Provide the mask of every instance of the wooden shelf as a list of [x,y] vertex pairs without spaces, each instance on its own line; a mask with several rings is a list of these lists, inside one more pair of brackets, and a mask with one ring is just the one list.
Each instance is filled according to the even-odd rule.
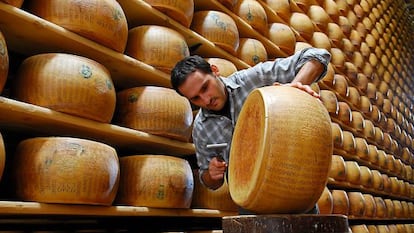
[[192,52],[203,57],[218,57],[226,59],[230,61],[239,69],[244,69],[250,67],[248,64],[220,48],[216,46],[211,42],[195,32],[177,22],[173,19],[154,8],[143,0],[117,0],[123,9],[128,21],[128,26],[131,28],[142,25],[146,25],[150,24],[168,27],[175,30],[184,36],[189,47]]
[[99,217],[110,216],[114,217],[129,216],[147,216],[170,217],[219,217],[234,215],[238,214],[235,212],[230,212],[207,209],[174,209],[152,208],[145,207],[123,206],[105,206],[83,205],[57,204],[52,204],[33,202],[11,201],[0,201],[0,216],[9,215],[16,215],[20,216],[31,215],[38,215],[36,216],[47,215],[74,216],[90,216]]
[[110,70],[112,79],[117,87],[125,88],[134,86],[151,85],[170,87],[170,80],[168,75],[146,64],[128,56],[105,47],[78,35],[48,21],[13,6],[0,2],[0,30],[5,36],[7,45],[9,49],[26,55],[32,55],[41,53],[56,52],[72,53],[92,59],[102,64]]
[[155,153],[157,154],[164,153],[168,155],[191,155],[195,153],[194,145],[192,144],[153,135],[139,131],[115,125],[98,122],[54,111],[49,109],[3,97],[0,97],[0,128],[9,129],[26,132],[30,132],[53,136],[70,136],[84,138],[106,143],[118,149],[143,153]]
[[234,20],[236,24],[241,38],[245,37],[246,38],[253,38],[259,40],[264,46],[268,54],[269,58],[285,57],[289,56],[276,45],[267,38],[258,32],[254,29],[247,23],[241,18],[220,3],[216,0],[195,0],[195,10],[215,10],[223,12],[229,15]]
[[399,195],[391,194],[386,192],[364,187],[362,185],[358,185],[352,184],[348,182],[336,181],[332,178],[328,178],[328,184],[327,184],[330,189],[339,189],[347,191],[354,191],[356,190],[362,193],[367,193],[372,195],[375,196],[392,199],[406,201],[413,202],[414,200],[410,198]]

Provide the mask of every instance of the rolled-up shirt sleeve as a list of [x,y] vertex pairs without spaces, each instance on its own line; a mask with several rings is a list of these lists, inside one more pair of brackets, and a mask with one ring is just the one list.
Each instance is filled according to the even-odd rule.
[[316,60],[320,62],[323,66],[323,71],[319,77],[314,81],[316,82],[326,75],[328,65],[330,61],[331,56],[329,52],[325,49],[313,48],[306,48],[288,57],[284,58],[278,58],[273,61],[267,61],[259,64],[247,70],[243,73],[252,82],[257,83],[263,82],[263,86],[270,85],[276,82],[283,83],[287,83],[292,82],[296,75],[306,62],[312,60]]

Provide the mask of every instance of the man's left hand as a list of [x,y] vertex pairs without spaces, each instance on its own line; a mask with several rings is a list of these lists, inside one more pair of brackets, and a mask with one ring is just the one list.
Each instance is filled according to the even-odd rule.
[[295,82],[291,83],[281,84],[276,82],[272,85],[279,86],[277,85],[289,86],[294,87],[306,92],[316,98],[320,98],[320,95],[316,92],[308,85],[303,85],[303,84],[299,82]]

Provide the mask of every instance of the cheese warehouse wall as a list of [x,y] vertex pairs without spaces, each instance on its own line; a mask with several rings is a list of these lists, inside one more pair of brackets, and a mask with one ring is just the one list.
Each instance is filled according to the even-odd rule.
[[311,86],[316,91],[331,120],[333,151],[326,186],[318,201],[321,215],[346,215],[350,232],[414,232],[414,118],[413,111],[414,69],[413,65],[414,1],[410,0],[102,0],[15,0],[0,0],[0,172],[0,232],[222,232],[222,217],[238,215],[238,206],[233,202],[227,183],[215,191],[204,188],[198,178],[198,170],[191,134],[193,120],[198,111],[183,97],[174,92],[170,85],[170,73],[176,62],[195,53],[217,66],[224,77],[261,62],[289,56],[302,49],[310,47],[324,48],[332,54],[326,77]]

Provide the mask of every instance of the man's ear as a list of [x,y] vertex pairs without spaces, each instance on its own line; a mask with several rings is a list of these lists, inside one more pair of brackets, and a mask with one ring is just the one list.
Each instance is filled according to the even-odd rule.
[[211,66],[210,64],[211,68],[211,69],[214,75],[216,76],[220,76],[219,69],[217,66],[212,64]]

